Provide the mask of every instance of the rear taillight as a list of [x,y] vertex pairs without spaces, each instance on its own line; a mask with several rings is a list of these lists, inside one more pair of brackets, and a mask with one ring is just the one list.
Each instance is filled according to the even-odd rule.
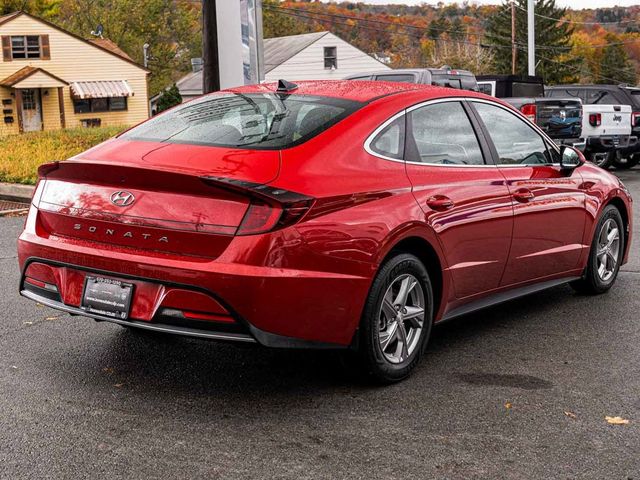
[[634,128],[640,126],[640,112],[633,112],[631,116],[631,122],[632,128]]
[[589,115],[589,124],[594,127],[596,127],[600,126],[602,121],[601,114],[599,113],[592,113],[590,114]]
[[537,112],[537,108],[535,104],[524,104],[520,109],[521,111],[530,121],[535,123]]
[[295,224],[303,218],[313,205],[315,200],[311,197],[270,186],[220,177],[208,177],[200,177],[205,183],[248,196],[252,200],[235,235],[251,235],[265,233]]

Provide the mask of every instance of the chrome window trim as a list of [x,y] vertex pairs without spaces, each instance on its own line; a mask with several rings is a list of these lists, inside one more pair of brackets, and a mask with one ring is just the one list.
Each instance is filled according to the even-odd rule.
[[443,98],[431,99],[408,107],[395,114],[384,122],[371,133],[365,141],[364,148],[367,153],[373,156],[384,160],[407,164],[441,168],[484,168],[488,167],[495,168],[529,167],[534,168],[539,167],[560,166],[560,163],[554,163],[537,165],[515,164],[511,165],[507,164],[502,165],[494,164],[470,165],[454,165],[432,164],[420,162],[409,161],[402,159],[397,159],[380,154],[372,150],[371,144],[378,134],[383,130],[391,123],[397,119],[417,109],[430,105],[449,102],[474,102],[483,103],[499,107],[525,122],[528,125],[533,126],[533,130],[540,134],[543,138],[548,143],[560,154],[559,146],[543,131],[536,125],[531,122],[519,111],[505,106],[497,102],[489,100],[473,97],[445,97]]

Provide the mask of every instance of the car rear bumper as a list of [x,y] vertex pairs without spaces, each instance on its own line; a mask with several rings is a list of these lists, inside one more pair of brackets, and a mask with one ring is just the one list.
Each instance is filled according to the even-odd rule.
[[[62,239],[43,238],[26,230],[19,239],[18,249],[22,275],[19,291],[23,296],[68,313],[135,327],[197,337],[257,344],[279,348],[344,348],[351,344],[370,284],[370,278],[342,274],[224,263],[200,259],[189,261],[141,255],[127,250],[115,252],[106,245],[88,246]],[[81,307],[85,277],[89,274],[128,282],[134,284],[134,294],[129,317],[124,320],[89,313]],[[42,283],[52,286],[50,291],[42,287]]]
[[587,148],[592,151],[597,152],[604,152],[612,150],[620,150],[637,147],[638,143],[638,137],[634,136],[624,135],[617,136],[614,135],[610,136],[591,137],[587,138]]

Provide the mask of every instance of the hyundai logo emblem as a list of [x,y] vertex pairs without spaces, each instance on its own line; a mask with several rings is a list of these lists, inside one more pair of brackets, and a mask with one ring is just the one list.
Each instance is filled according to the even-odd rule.
[[124,207],[131,205],[135,200],[135,198],[133,194],[127,191],[116,191],[110,196],[111,203],[117,206]]

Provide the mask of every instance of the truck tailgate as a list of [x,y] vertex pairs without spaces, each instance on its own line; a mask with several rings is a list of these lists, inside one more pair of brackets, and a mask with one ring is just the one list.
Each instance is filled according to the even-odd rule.
[[[631,135],[631,107],[628,105],[607,105],[591,104],[589,105],[583,105],[583,114],[582,133],[584,137],[607,136],[627,136]],[[600,125],[593,125],[593,119],[592,115],[600,114]]]

